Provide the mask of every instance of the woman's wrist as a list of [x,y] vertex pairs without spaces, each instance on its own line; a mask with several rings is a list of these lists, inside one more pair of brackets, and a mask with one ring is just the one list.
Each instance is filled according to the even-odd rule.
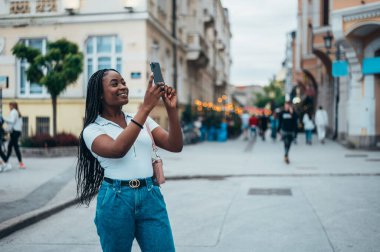
[[167,112],[176,112],[177,110],[177,106],[173,107],[169,106],[170,105],[165,104],[165,109],[166,107]]
[[150,113],[152,109],[151,107],[151,109],[147,106],[143,104],[142,104],[139,110],[140,111],[145,115],[148,116]]

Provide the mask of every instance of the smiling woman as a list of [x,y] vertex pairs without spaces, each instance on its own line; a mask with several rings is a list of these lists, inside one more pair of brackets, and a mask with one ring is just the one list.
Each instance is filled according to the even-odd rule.
[[[86,101],[86,109],[84,127],[80,137],[79,155],[76,174],[77,180],[77,191],[80,202],[88,205],[98,192],[95,222],[103,251],[130,251],[135,237],[143,251],[174,251],[174,243],[166,207],[156,179],[153,175],[152,162],[152,139],[157,146],[169,151],[178,152],[182,150],[182,135],[179,123],[176,105],[177,101],[176,91],[166,86],[153,85],[153,75],[151,74],[143,103],[136,114],[125,114],[121,108],[128,103],[128,88],[125,81],[118,71],[111,69],[103,69],[94,73],[89,80]],[[169,119],[169,132],[165,130],[149,117],[149,114],[162,97]],[[135,209],[139,209],[139,215],[135,214]]]

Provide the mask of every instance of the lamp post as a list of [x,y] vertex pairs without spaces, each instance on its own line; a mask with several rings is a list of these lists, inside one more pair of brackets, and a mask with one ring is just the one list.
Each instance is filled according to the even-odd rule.
[[328,55],[330,54],[330,50],[332,46],[332,40],[333,38],[330,32],[328,31],[326,35],[323,37],[324,41],[324,45],[326,49],[326,54]]
[[[339,103],[340,81],[339,76],[335,76],[337,77],[334,77],[334,81],[335,101],[335,127],[334,131],[333,138],[335,141],[338,137],[338,121]],[[333,37],[329,31],[328,31],[326,35],[324,37],[324,47],[325,45],[327,55],[329,56],[331,47],[332,47],[332,41]],[[340,48],[340,44],[336,42],[335,45],[336,49],[335,56],[335,60],[339,62],[341,54]]]

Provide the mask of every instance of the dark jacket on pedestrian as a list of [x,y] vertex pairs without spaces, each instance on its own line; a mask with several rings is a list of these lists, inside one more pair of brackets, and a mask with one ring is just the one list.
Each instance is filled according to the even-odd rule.
[[297,115],[296,117],[295,113],[291,113],[288,111],[282,111],[279,113],[278,120],[279,118],[279,123],[277,131],[279,132],[280,130],[288,132],[296,132],[297,130]]

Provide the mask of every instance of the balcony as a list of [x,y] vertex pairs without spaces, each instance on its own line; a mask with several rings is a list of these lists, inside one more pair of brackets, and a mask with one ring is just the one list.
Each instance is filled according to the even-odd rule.
[[223,51],[225,50],[225,46],[223,42],[219,39],[218,40],[216,43],[216,49],[222,52]]
[[211,12],[213,12],[212,9],[207,9],[206,7],[203,11],[203,22],[204,22],[206,27],[211,26],[213,25],[215,20],[214,19],[214,13]]
[[189,33],[187,37],[187,61],[196,65],[199,67],[206,67],[209,61],[208,54],[208,47],[204,39],[200,34],[196,33]]

